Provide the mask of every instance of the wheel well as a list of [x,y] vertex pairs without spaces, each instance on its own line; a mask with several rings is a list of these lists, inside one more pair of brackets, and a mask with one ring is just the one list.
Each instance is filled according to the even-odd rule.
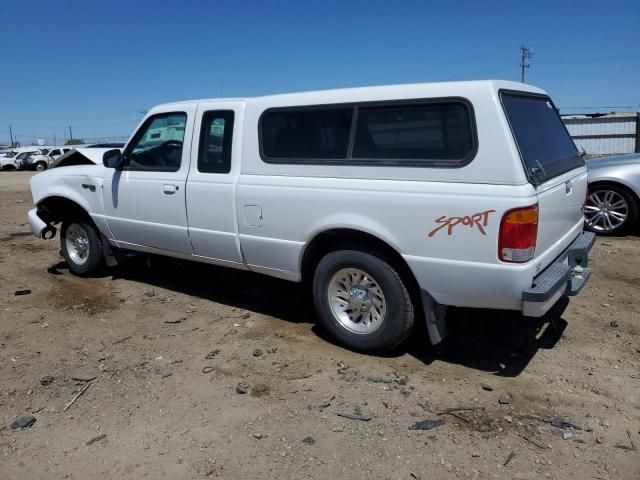
[[309,282],[313,277],[315,268],[321,259],[329,252],[344,249],[351,249],[375,253],[381,256],[394,267],[406,283],[407,288],[412,296],[417,308],[421,305],[419,285],[413,273],[404,259],[394,248],[384,241],[373,235],[358,230],[348,229],[332,229],[317,235],[306,248],[303,254],[301,272],[303,282]]
[[624,191],[631,196],[631,197],[635,202],[637,207],[640,208],[640,197],[632,189],[625,185],[614,181],[603,180],[601,181],[596,181],[589,184],[589,190],[593,187],[600,186],[613,186],[619,188]]
[[54,196],[48,197],[37,204],[41,214],[41,218],[49,223],[57,223],[65,220],[82,218],[83,219],[91,220],[91,218],[84,208],[75,202],[65,197]]

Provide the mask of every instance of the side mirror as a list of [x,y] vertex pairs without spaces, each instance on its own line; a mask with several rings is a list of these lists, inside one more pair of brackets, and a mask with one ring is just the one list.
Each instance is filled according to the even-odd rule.
[[114,149],[108,151],[103,154],[103,165],[108,168],[118,169],[122,167],[124,162],[124,157],[122,156],[122,152],[118,149]]

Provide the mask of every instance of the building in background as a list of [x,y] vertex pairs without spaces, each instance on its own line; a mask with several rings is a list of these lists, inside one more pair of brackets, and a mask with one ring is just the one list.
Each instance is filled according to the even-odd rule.
[[634,153],[640,151],[640,128],[639,113],[633,112],[629,113],[615,113],[603,114],[599,113],[574,115],[562,115],[562,119],[566,126],[578,149],[584,149],[588,155],[593,156]]

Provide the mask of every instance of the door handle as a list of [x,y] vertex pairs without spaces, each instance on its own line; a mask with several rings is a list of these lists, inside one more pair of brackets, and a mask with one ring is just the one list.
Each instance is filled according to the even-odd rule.
[[165,184],[163,187],[163,193],[166,195],[172,195],[176,193],[179,189],[179,186],[170,184]]

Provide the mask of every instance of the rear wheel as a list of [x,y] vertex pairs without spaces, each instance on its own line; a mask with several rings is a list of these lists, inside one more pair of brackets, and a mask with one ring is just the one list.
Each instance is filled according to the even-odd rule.
[[84,276],[96,270],[103,260],[103,251],[101,239],[97,231],[94,226],[82,220],[63,221],[60,238],[61,240],[61,248],[62,254],[68,265],[71,272],[80,276]]
[[413,328],[415,319],[413,304],[405,283],[399,274],[387,260],[375,254],[354,250],[340,250],[326,254],[318,264],[313,278],[313,296],[321,325],[340,343],[355,350],[364,351],[387,351],[398,347],[408,336]]
[[584,209],[585,220],[585,224],[588,229],[600,235],[613,235],[621,233],[628,229],[636,221],[638,210],[638,206],[634,198],[627,191],[620,187],[615,185],[596,185],[590,186]]

